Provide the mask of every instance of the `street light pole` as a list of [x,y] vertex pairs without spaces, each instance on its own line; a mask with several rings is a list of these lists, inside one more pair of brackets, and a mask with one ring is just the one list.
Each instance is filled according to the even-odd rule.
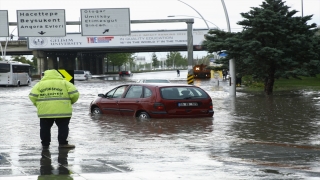
[[173,56],[173,69],[175,69],[175,62],[174,64],[175,58],[178,53],[174,53],[176,54]]
[[[2,55],[5,60],[7,46],[9,40],[10,39],[6,38],[6,43],[4,48],[5,49],[1,51],[3,51],[2,54]],[[11,30],[10,37],[13,32],[17,27],[15,27],[12,31]],[[2,47],[2,46],[1,45],[1,47]]]
[[302,18],[304,16],[303,13],[303,0],[301,0],[301,8]]
[[[230,81],[230,96],[236,96],[236,80],[235,65],[235,61],[234,59],[230,59],[229,62],[229,66],[230,78],[231,76]],[[230,23],[227,10],[225,5],[224,0],[221,0],[223,7],[226,19],[228,30],[228,32],[232,33],[231,32]]]
[[198,11],[188,4],[180,0],[178,0],[178,1],[183,3],[191,8],[196,11],[203,20],[205,23],[208,29],[209,30],[210,30],[209,25],[208,26],[207,22],[203,17]]
[[[194,16],[184,15],[170,15],[166,17],[179,17],[177,16],[186,17],[190,17],[199,19],[203,19],[202,18]],[[208,20],[204,19],[206,21],[210,23],[215,26],[216,26],[217,29],[220,29],[217,25],[212,22]]]
[[224,0],[221,0],[223,7],[226,19],[227,24],[228,32],[231,32],[230,23],[227,10],[225,5]]

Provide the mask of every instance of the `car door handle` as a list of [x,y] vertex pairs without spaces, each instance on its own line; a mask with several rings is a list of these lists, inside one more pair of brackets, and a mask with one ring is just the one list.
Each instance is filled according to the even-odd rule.
[[138,101],[137,99],[136,103],[140,102]]

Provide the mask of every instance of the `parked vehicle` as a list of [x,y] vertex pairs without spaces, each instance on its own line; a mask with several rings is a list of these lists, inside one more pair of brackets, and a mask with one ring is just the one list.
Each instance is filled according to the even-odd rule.
[[136,117],[140,119],[157,118],[177,118],[200,117],[212,117],[214,113],[211,97],[202,89],[196,86],[183,84],[164,83],[160,84],[136,83],[120,85],[104,94],[98,94],[98,98],[92,101],[90,105],[90,113],[94,115],[97,114],[110,114]]
[[203,64],[199,65],[195,65],[193,68],[194,77],[197,78],[211,78],[211,70],[206,68],[208,66],[206,65]]
[[88,79],[92,79],[92,75],[90,71],[85,71],[86,75],[87,75]]
[[85,70],[74,70],[74,80],[88,80],[89,79],[88,74]]
[[170,81],[166,79],[142,79],[137,82],[141,83],[170,83]]
[[26,86],[31,84],[30,69],[30,65],[28,64],[23,63],[15,61],[0,61],[0,85],[9,86],[19,86],[26,85]]
[[133,73],[130,71],[120,71],[119,74],[119,76],[123,76],[121,77],[125,76],[129,76],[129,77],[133,76]]

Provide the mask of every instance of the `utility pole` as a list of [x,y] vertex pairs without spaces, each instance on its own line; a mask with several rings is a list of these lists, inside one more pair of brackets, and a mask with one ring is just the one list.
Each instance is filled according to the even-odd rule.
[[[230,58],[229,63],[230,81],[229,79],[230,83],[230,93],[229,91],[230,96],[236,96],[236,77],[235,68],[236,70],[235,65],[235,59],[231,59]],[[231,32],[231,31],[229,19],[227,10],[225,5],[224,0],[221,0],[223,6],[226,19],[228,30],[228,32],[232,33]]]

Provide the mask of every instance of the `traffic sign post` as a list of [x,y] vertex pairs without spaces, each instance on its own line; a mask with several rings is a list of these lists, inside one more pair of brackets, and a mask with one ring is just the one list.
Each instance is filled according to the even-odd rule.
[[8,11],[6,10],[0,10],[0,37],[9,37],[9,30],[8,15]]
[[126,35],[130,35],[131,31],[130,26],[130,13],[129,8],[104,8],[102,9],[81,9],[81,20],[82,36],[113,36]]
[[18,36],[33,37],[57,37],[66,36],[66,31],[65,10],[63,9],[50,9],[48,10],[17,10],[17,20],[18,32]]

